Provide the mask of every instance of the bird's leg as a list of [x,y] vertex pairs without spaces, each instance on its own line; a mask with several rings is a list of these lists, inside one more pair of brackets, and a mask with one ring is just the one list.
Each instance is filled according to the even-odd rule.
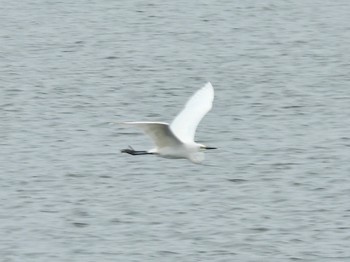
[[134,150],[130,145],[128,149],[123,149],[122,148],[121,153],[126,153],[132,155],[140,155],[153,154],[146,151],[138,151]]

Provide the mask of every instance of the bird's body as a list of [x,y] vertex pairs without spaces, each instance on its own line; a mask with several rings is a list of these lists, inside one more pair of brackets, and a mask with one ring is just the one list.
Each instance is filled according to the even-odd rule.
[[170,125],[163,122],[124,122],[123,124],[135,126],[142,129],[146,134],[150,136],[157,147],[147,151],[136,151],[131,148],[122,150],[123,153],[134,155],[155,154],[167,158],[185,158],[195,163],[199,163],[204,160],[204,155],[203,151],[206,149],[216,149],[194,142],[194,137],[197,126],[206,113],[212,108],[212,104],[214,97],[214,90],[211,84],[207,83],[204,87],[200,89],[190,98],[185,107]]

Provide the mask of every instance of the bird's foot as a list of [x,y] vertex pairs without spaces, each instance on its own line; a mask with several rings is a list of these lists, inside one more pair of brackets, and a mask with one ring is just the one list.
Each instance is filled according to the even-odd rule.
[[129,148],[127,149],[123,149],[122,148],[121,153],[125,153],[129,154],[134,155],[135,151],[136,152],[129,144]]
[[138,151],[134,150],[130,145],[128,149],[123,149],[122,148],[121,153],[126,153],[132,155],[141,155],[150,154],[146,151]]
[[133,154],[134,151],[130,149],[123,149],[122,148],[121,153]]

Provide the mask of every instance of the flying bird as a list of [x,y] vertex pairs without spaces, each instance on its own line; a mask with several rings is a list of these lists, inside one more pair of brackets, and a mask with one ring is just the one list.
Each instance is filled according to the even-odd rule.
[[156,155],[166,158],[184,158],[189,160],[194,163],[201,163],[204,159],[204,150],[215,149],[215,147],[211,147],[198,143],[194,142],[195,132],[198,125],[207,112],[211,110],[214,97],[214,89],[209,81],[205,86],[201,88],[190,98],[181,112],[176,117],[170,125],[164,122],[123,122],[123,124],[137,127],[141,129],[145,134],[149,135],[155,144],[155,148],[145,151],[138,151],[131,148],[121,150],[122,153],[126,153],[132,155],[145,155],[149,154]]

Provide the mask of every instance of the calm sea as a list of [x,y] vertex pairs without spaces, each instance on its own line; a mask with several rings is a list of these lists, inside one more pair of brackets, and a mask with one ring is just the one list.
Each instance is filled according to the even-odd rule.
[[[27,1],[2,1],[0,15],[0,260],[5,262],[72,261],[208,261],[213,262],[236,261],[326,261],[350,261],[350,27],[349,19],[350,2],[346,0],[276,1],[140,1],[81,1]],[[121,121],[172,121],[191,94],[210,80],[215,89],[214,107],[198,126],[197,141],[220,148],[208,152],[204,164],[196,165],[186,160],[171,160],[148,156],[121,155],[120,150],[130,145],[139,150],[149,149],[152,145],[148,138],[137,130],[109,123]]]

